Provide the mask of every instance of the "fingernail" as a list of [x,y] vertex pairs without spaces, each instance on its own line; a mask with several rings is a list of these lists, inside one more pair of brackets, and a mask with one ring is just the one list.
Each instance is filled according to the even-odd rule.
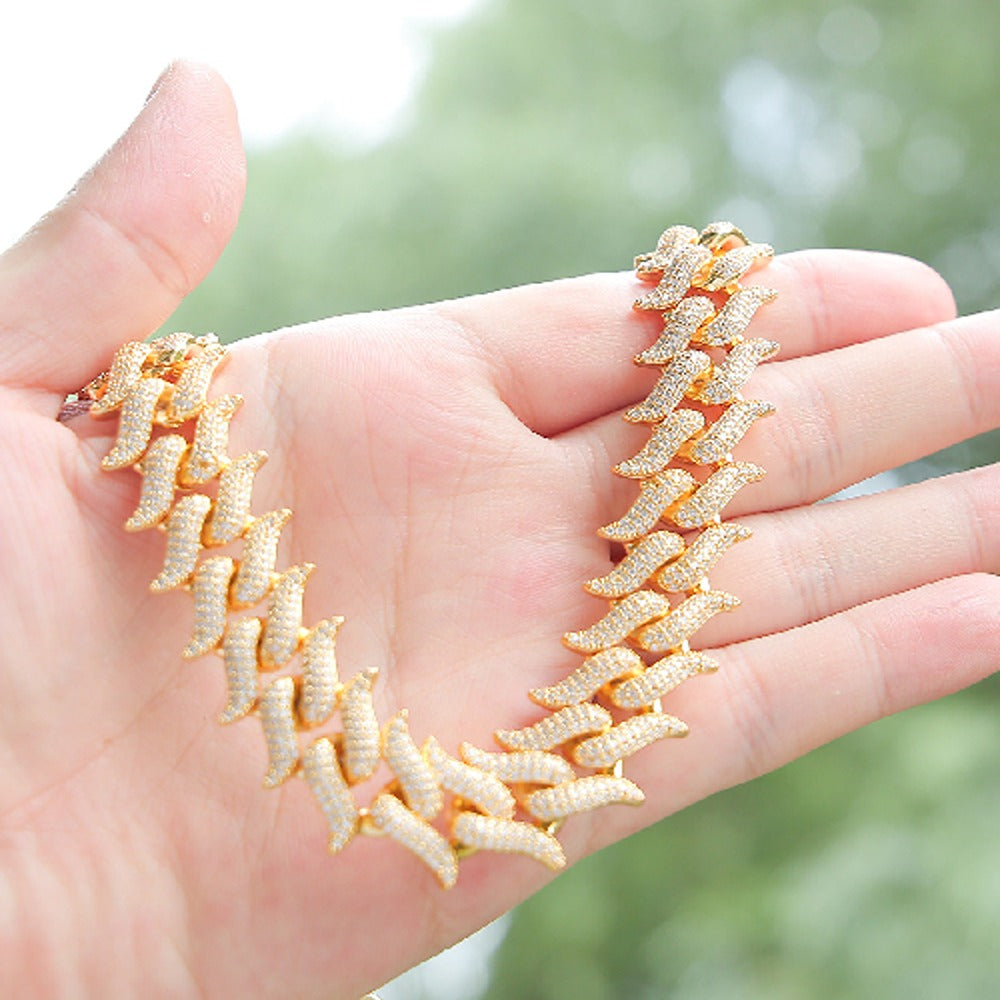
[[173,63],[164,69],[157,78],[153,86],[145,98],[144,104],[148,104],[155,96],[168,76],[169,76],[173,69]]

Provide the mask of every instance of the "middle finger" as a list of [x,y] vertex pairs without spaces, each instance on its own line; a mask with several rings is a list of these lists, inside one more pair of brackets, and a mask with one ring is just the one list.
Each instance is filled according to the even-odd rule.
[[[753,374],[745,395],[774,403],[776,414],[757,421],[737,447],[735,458],[754,462],[769,470],[769,475],[739,492],[723,513],[726,518],[811,503],[877,473],[923,456],[1000,425],[1000,313],[985,313],[809,356],[766,364]],[[611,474],[609,467],[635,454],[649,436],[649,428],[628,424],[615,413],[559,437],[569,459],[590,478],[592,488],[583,500],[591,509],[579,513],[600,525],[619,517],[636,498],[636,483]]]

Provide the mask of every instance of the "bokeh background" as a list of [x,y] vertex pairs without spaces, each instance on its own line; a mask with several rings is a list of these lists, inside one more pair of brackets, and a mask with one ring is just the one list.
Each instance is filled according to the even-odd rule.
[[[110,107],[122,126],[161,67],[148,36],[216,62],[235,88],[250,142],[248,201],[235,238],[215,271],[171,321],[171,327],[217,331],[227,339],[332,314],[390,307],[588,271],[625,268],[670,222],[732,217],[754,236],[786,250],[813,245],[855,246],[908,253],[932,263],[950,279],[963,312],[993,307],[1000,299],[1000,61],[1000,4],[992,0],[871,0],[864,4],[786,0],[461,0],[371,5],[367,14],[338,3],[236,4],[156,6],[157,25],[141,21],[138,6],[97,1],[45,23],[20,10],[0,40],[5,237],[11,238],[79,173],[74,157],[94,157],[112,137],[97,107]],[[488,933],[385,989],[385,1000],[595,1000],[1000,997],[999,683],[987,682],[970,691],[874,725],[764,779],[715,797],[580,865]],[[1000,437],[994,432],[858,488],[881,488],[1000,459]],[[62,79],[63,95],[46,105],[32,85],[44,78]],[[14,79],[11,62],[26,46],[35,53],[31,72]],[[42,140],[50,132],[67,147],[57,155]]]

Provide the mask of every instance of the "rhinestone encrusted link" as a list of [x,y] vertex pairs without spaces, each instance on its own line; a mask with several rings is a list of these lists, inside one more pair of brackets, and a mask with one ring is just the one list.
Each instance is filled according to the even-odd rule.
[[437,829],[409,809],[393,795],[384,793],[377,797],[370,808],[370,817],[381,831],[409,850],[431,869],[443,887],[449,888],[456,883],[458,875],[458,858],[451,844]]
[[179,477],[181,485],[188,487],[205,483],[217,476],[224,467],[228,442],[229,422],[244,401],[244,396],[237,394],[231,394],[207,402],[198,415],[190,451],[186,458]]
[[272,585],[277,557],[277,550],[282,530],[292,515],[291,510],[286,508],[272,511],[252,520],[245,533],[243,550],[233,587],[232,599],[235,607],[249,607],[261,601],[268,593]]
[[194,572],[200,551],[203,526],[212,504],[211,498],[202,494],[192,494],[180,498],[172,509],[166,520],[167,545],[163,568],[149,586],[152,592],[162,592],[182,586],[189,580]]
[[639,589],[662,566],[682,553],[685,547],[680,535],[667,531],[656,531],[633,545],[613,570],[601,577],[588,581],[584,586],[589,593],[611,599],[621,598]]
[[138,507],[125,523],[125,531],[137,531],[154,527],[167,516],[174,502],[177,471],[182,458],[187,448],[187,442],[182,436],[173,434],[161,437],[152,443],[141,460],[138,467],[143,479]]
[[674,654],[659,660],[637,675],[612,686],[611,701],[619,708],[637,710],[653,704],[684,681],[699,674],[715,672],[718,668],[717,661],[700,651]]
[[574,748],[572,756],[575,762],[583,767],[598,769],[611,767],[617,762],[631,756],[660,739],[686,736],[689,730],[685,723],[673,716],[662,712],[651,712],[630,717],[614,727],[606,733],[583,741]]
[[452,828],[453,836],[458,843],[466,847],[503,853],[522,854],[540,861],[552,870],[559,870],[566,866],[566,858],[559,841],[552,835],[530,823],[487,816],[472,812],[461,812],[454,819]]
[[639,496],[622,518],[598,530],[600,536],[613,541],[629,542],[641,538],[651,530],[679,499],[685,497],[697,487],[696,481],[690,473],[682,469],[666,469],[641,483]]
[[340,709],[344,732],[343,738],[345,774],[349,782],[354,783],[368,778],[374,771],[380,757],[380,730],[372,698],[372,688],[378,673],[377,668],[370,668],[354,675],[345,687],[341,697]]
[[322,736],[309,745],[302,757],[302,773],[327,821],[329,830],[328,848],[332,852],[339,852],[354,836],[358,830],[360,815],[342,772],[335,747],[328,738]]
[[662,421],[654,425],[649,439],[635,456],[618,464],[613,471],[622,477],[646,479],[665,469],[678,453],[682,446],[705,426],[705,418],[700,412],[689,409],[680,409],[671,413]]
[[132,465],[140,459],[151,439],[157,405],[169,385],[163,380],[158,378],[143,378],[132,386],[122,405],[118,434],[111,450],[101,461],[102,469],[112,471]]
[[571,649],[590,654],[596,653],[622,641],[643,625],[669,614],[671,607],[669,598],[653,590],[640,590],[618,601],[602,619],[586,630],[567,633],[563,638],[564,644]]
[[626,410],[624,416],[627,421],[635,423],[656,423],[664,419],[689,394],[696,395],[695,384],[698,379],[712,369],[712,361],[703,351],[686,350],[676,355],[662,370],[659,380],[643,402]]
[[538,750],[492,753],[484,751],[470,743],[464,741],[460,747],[460,755],[465,762],[493,774],[506,785],[548,785],[559,784],[573,779],[574,773],[570,765],[564,757],[558,754]]
[[645,663],[637,653],[625,647],[618,646],[605,649],[589,657],[571,674],[555,685],[529,691],[529,697],[538,704],[553,710],[589,701],[603,688],[612,681],[630,676],[643,669]]
[[269,684],[262,694],[259,707],[268,755],[268,768],[263,784],[268,788],[276,787],[292,776],[298,764],[299,754],[294,715],[295,679],[290,676],[284,676],[276,679]]
[[434,737],[429,737],[424,745],[423,752],[436,774],[438,781],[442,787],[456,796],[467,806],[472,806],[485,814],[504,819],[513,819],[516,807],[515,798],[505,783],[493,773],[471,764],[457,760],[446,753]]
[[268,458],[265,451],[257,451],[239,456],[224,469],[219,478],[217,498],[205,531],[205,542],[209,545],[222,545],[232,541],[241,535],[247,526],[255,474]]
[[255,706],[258,695],[258,668],[257,651],[262,622],[257,618],[244,618],[229,624],[223,637],[222,646],[228,689],[226,705],[220,717],[222,723],[230,723],[247,715]]
[[580,778],[565,784],[538,790],[529,794],[525,802],[526,810],[537,819],[547,822],[557,821],[571,815],[612,804],[639,805],[646,799],[641,789],[627,778],[599,774]]
[[230,556],[216,556],[204,560],[195,571],[192,584],[192,593],[194,605],[194,628],[192,638],[181,654],[186,658],[198,657],[213,650],[221,641],[224,633],[228,608],[227,601],[229,585],[235,564]]
[[494,737],[500,745],[511,750],[552,750],[581,736],[606,731],[612,724],[612,717],[607,710],[598,705],[587,702],[561,709],[532,725],[519,730],[497,730]]
[[649,348],[634,357],[635,362],[644,365],[664,365],[671,361],[675,356],[688,348],[689,344],[703,324],[716,315],[715,308],[711,300],[705,296],[693,295],[682,300],[665,318],[664,330],[659,339]]
[[315,726],[325,722],[336,708],[338,694],[341,689],[337,667],[335,644],[337,634],[344,621],[343,617],[335,616],[319,622],[309,630],[302,641],[301,651],[302,663],[302,684],[298,705],[299,717],[305,726]]
[[300,632],[302,628],[304,592],[309,578],[316,566],[311,563],[303,563],[288,568],[279,578],[271,590],[267,615],[261,641],[260,654],[262,668],[275,669],[285,664],[297,650],[300,640]]
[[435,770],[417,747],[410,733],[405,708],[391,718],[382,730],[381,742],[383,758],[397,778],[402,799],[414,813],[426,820],[433,820],[443,807],[443,796]]

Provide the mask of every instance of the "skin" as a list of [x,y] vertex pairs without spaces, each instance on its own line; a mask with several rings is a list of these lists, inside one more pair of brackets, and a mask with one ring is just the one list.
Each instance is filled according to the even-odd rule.
[[[351,1000],[497,917],[552,877],[533,860],[481,854],[463,863],[458,888],[444,894],[419,862],[392,843],[359,837],[340,858],[326,857],[324,825],[303,781],[263,792],[264,748],[256,721],[217,726],[225,685],[218,660],[181,661],[192,620],[188,595],[147,593],[162,560],[162,535],[121,531],[138,498],[138,476],[99,471],[117,421],[55,421],[62,397],[105,369],[117,345],[153,331],[209,270],[236,225],[245,167],[230,93],[210,70],[183,64],[168,70],[130,130],[52,214],[0,259],[0,561],[6,583],[0,606],[0,942],[11,995],[336,997]],[[625,274],[592,276],[414,309],[328,320],[239,343],[212,389],[248,397],[232,426],[230,453],[265,447],[271,458],[256,479],[255,511],[292,506],[279,566],[306,558],[318,564],[307,591],[306,621],[345,614],[337,652],[343,675],[377,664],[379,718],[407,705],[417,741],[432,732],[452,753],[463,738],[490,748],[493,728],[522,726],[540,716],[524,692],[560,679],[580,661],[559,647],[562,632],[592,623],[605,609],[580,584],[610,568],[609,546],[593,533],[628,507],[635,488],[608,471],[645,439],[619,412],[645,395],[653,379],[626,360],[656,338],[658,317],[629,310],[639,286]],[[956,319],[948,287],[924,265],[898,257],[828,250],[780,257],[755,277],[781,292],[758,316],[752,333],[783,342],[782,356],[756,373],[751,394],[776,403],[778,414],[756,424],[737,453],[771,469],[767,479],[742,491],[727,513],[755,530],[713,572],[713,584],[743,597],[744,606],[698,633],[723,669],[678,689],[666,707],[690,723],[692,736],[646,749],[627,768],[649,797],[642,809],[611,808],[571,820],[561,835],[571,862],[716,791],[778,766],[866,722],[972,684],[995,668],[1000,650],[1000,470],[994,466],[867,498],[818,506],[813,502],[854,481],[996,426],[1000,417],[1000,341],[995,314]]]

